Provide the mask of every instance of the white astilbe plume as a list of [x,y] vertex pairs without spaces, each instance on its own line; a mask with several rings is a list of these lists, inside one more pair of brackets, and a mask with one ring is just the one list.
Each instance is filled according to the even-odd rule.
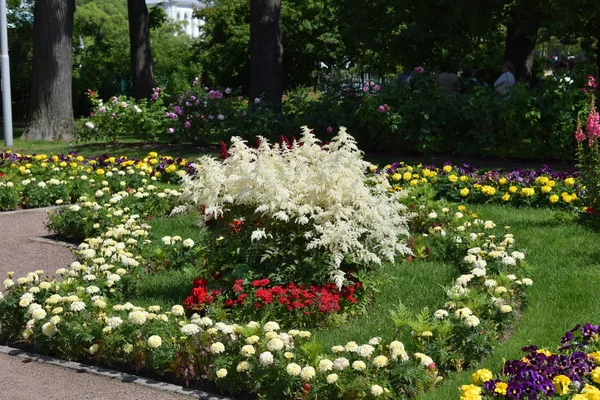
[[[282,223],[302,225],[307,239],[307,250],[320,249],[330,254],[331,276],[339,287],[345,278],[339,268],[344,259],[363,264],[380,264],[382,260],[393,261],[395,256],[410,254],[410,249],[401,241],[408,236],[406,208],[398,202],[398,197],[406,195],[402,192],[389,193],[387,180],[365,177],[370,164],[362,160],[362,152],[357,148],[355,140],[342,128],[329,144],[321,147],[320,143],[307,127],[303,127],[301,139],[290,147],[271,144],[261,136],[259,148],[249,148],[241,138],[234,137],[229,151],[230,156],[222,162],[210,157],[203,157],[193,166],[197,173],[193,176],[183,176],[181,199],[184,204],[199,206],[204,205],[207,219],[219,217],[228,208],[227,204],[246,207],[266,218]],[[264,236],[272,234],[267,231]]]

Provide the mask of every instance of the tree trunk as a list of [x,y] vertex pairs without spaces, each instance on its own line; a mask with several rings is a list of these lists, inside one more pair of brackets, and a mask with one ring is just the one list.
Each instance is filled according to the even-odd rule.
[[130,43],[130,56],[133,91],[135,99],[138,100],[151,97],[153,93],[153,89],[156,85],[153,70],[153,61],[150,42],[149,19],[149,15],[145,0],[128,0],[128,12]]
[[510,61],[514,65],[516,72],[515,77],[516,81],[523,81],[528,82],[532,80],[533,62],[535,47],[538,33],[541,23],[541,18],[537,15],[527,16],[519,15],[518,12],[512,15],[511,20],[507,25],[507,33],[505,45],[504,61]]
[[281,0],[251,0],[250,71],[249,94],[250,99],[263,98],[278,113],[281,109],[283,90],[283,51],[280,19],[281,13]]
[[73,21],[75,9],[75,0],[36,0],[34,10],[34,34],[32,80],[29,121],[22,138],[28,140],[71,140],[74,130],[74,124],[72,98],[72,49]]

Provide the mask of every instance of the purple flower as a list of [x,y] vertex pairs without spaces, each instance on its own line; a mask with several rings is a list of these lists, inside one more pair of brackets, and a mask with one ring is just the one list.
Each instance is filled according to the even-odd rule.
[[211,99],[215,99],[216,96],[217,98],[217,92],[212,90],[209,92],[209,96]]
[[380,91],[381,90],[381,86],[378,84],[377,83],[374,87],[375,92],[376,91]]
[[190,121],[185,121],[184,126],[186,129],[190,128],[191,124]]
[[228,94],[232,93],[231,92],[231,87],[230,89],[229,87],[225,89],[225,93]]
[[382,105],[381,104],[378,108],[378,110],[380,113],[384,113],[386,110],[384,106]]
[[173,128],[168,128],[167,131],[167,133],[172,134],[175,132]]
[[255,98],[254,101],[255,104],[259,104],[261,101],[261,99],[259,98]]
[[424,72],[424,68],[422,66],[418,66],[413,70],[418,73],[422,73]]
[[196,100],[196,97],[192,95],[192,96],[189,97],[189,99],[192,103],[193,102]]
[[218,99],[222,99],[223,95],[223,94],[217,91],[216,94],[216,96]]
[[330,126],[328,126],[327,129],[327,133],[331,133],[333,132],[333,128]]

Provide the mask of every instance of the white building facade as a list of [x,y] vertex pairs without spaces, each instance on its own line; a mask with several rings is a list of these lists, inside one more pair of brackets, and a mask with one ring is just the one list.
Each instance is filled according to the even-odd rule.
[[194,38],[200,37],[202,27],[204,21],[194,17],[194,11],[202,8],[205,6],[201,1],[195,0],[146,0],[147,7],[160,6],[165,10],[168,20],[174,22],[185,22],[184,26],[185,33]]

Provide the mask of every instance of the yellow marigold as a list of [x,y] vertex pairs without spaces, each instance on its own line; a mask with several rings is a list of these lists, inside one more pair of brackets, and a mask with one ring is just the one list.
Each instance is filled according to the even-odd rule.
[[590,353],[587,355],[593,357],[594,361],[597,364],[595,365],[600,365],[600,352],[598,351]]
[[569,203],[573,200],[572,196],[566,193],[562,193],[564,194],[561,194],[562,200],[567,203]]
[[428,178],[421,178],[421,182],[424,183],[428,182],[427,179]]
[[409,172],[405,172],[402,177],[404,181],[410,181],[412,177],[412,174]]
[[116,162],[116,158],[114,157],[109,157],[106,161],[109,163],[114,163]]
[[391,166],[392,165],[388,164],[384,167],[384,170],[387,170],[391,168]]
[[150,152],[149,151],[148,156],[154,158],[158,156],[159,155],[155,152]]
[[52,158],[53,162],[57,162],[59,159],[57,155],[53,155]]
[[464,182],[468,180],[468,177],[464,175],[463,175],[458,179],[462,182]]
[[411,166],[406,166],[406,169],[409,171],[413,171],[413,167]]
[[482,398],[481,395],[482,389],[479,387],[472,384],[468,385],[462,385],[461,388],[461,400],[479,400]]
[[564,179],[564,183],[567,185],[572,186],[575,184],[575,179],[571,177]]
[[500,178],[498,182],[501,185],[505,185],[507,183],[507,179],[505,178]]
[[523,197],[530,197],[534,195],[535,194],[535,190],[532,188],[522,188],[520,192],[520,195]]
[[548,185],[544,185],[546,186],[542,186],[541,190],[543,194],[544,193],[549,193],[552,189],[552,187]]
[[165,172],[170,173],[174,172],[175,170],[176,172],[177,167],[173,164],[170,165],[165,168]]
[[481,184],[477,183],[476,183],[472,186],[476,189],[480,189],[482,186]]
[[158,163],[158,160],[156,159],[151,159],[147,162],[149,162],[149,164],[154,165]]
[[105,173],[105,171],[101,168],[100,168],[96,170],[96,174],[99,175],[104,175]]
[[453,183],[457,182],[458,181],[458,177],[454,174],[450,174],[452,175],[448,175],[448,181],[452,182]]
[[509,193],[505,193],[502,197],[503,202],[504,201],[508,201],[510,200],[510,196]]
[[[182,159],[179,164],[181,166],[185,166],[187,162],[186,159]],[[375,169],[376,171],[376,166]],[[373,172],[375,171],[370,171]]]
[[555,203],[559,201],[559,196],[557,195],[551,195],[549,198],[549,202],[551,203]]
[[468,188],[464,188],[460,190],[460,195],[464,197],[468,196],[469,192],[469,189]]
[[419,181],[415,179],[412,180],[408,183],[412,186],[417,186]]
[[446,172],[450,172],[452,169],[453,168],[449,165],[445,165],[443,168],[443,171]]
[[482,193],[486,194],[488,196],[492,196],[496,193],[496,189],[495,188],[488,185],[486,185],[481,188]]
[[561,395],[570,393],[569,392],[569,386],[571,382],[571,379],[564,375],[559,375],[555,377],[554,376],[553,383],[557,394]]
[[83,162],[84,158],[81,156],[77,156],[76,159],[77,162]]
[[60,162],[59,166],[63,168],[67,166],[67,163],[65,161],[61,161],[63,162]]
[[549,181],[549,178],[544,176],[540,176],[535,179],[535,182],[541,186],[542,186],[546,185]]
[[596,367],[591,373],[591,377],[592,381],[596,383],[600,383],[600,367]]
[[504,382],[497,382],[494,389],[494,392],[502,395],[506,395],[507,394],[507,390],[508,384]]
[[509,192],[512,193],[516,193],[518,189],[516,186],[510,186],[509,188]]
[[554,187],[556,183],[554,180],[549,180],[547,184],[549,186]]
[[493,379],[493,372],[488,369],[480,369],[478,370],[472,374],[471,379],[474,385],[482,386],[484,383]]
[[458,208],[459,211],[463,211],[463,213],[466,209],[466,206],[462,205],[459,205]]
[[402,179],[402,176],[398,173],[396,173],[391,176],[391,177],[393,181],[398,181]]

